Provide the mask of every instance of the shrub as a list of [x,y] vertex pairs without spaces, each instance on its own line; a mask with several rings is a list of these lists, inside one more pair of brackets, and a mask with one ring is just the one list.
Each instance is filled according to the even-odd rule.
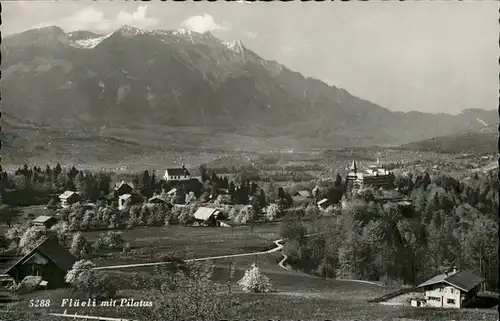
[[266,293],[271,291],[271,284],[269,279],[259,271],[258,267],[253,263],[250,269],[246,271],[242,279],[238,280],[238,284],[244,292],[262,293]]
[[16,288],[16,290],[20,293],[29,293],[35,291],[40,283],[42,282],[42,277],[38,276],[26,276]]
[[127,243],[124,244],[122,251],[124,254],[128,254],[130,253],[132,248],[131,249],[131,244],[127,242]]

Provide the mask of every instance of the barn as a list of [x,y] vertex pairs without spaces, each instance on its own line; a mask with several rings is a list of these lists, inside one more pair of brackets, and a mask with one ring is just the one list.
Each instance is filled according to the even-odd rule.
[[222,212],[216,208],[200,207],[194,214],[194,218],[199,226],[220,226],[220,222],[219,220],[222,216]]
[[65,286],[65,275],[70,270],[77,259],[62,246],[54,236],[48,236],[36,245],[34,249],[11,264],[2,274],[12,276],[16,283],[21,282],[25,277],[30,275],[42,277],[43,281],[47,281],[47,288],[57,288]]

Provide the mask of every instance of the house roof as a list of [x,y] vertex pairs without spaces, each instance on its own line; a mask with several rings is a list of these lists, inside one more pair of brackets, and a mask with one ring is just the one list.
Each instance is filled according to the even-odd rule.
[[235,225],[233,221],[229,220],[216,220],[219,222],[225,224],[229,226],[231,226]]
[[133,189],[134,187],[135,186],[131,183],[123,181],[122,181],[116,185],[115,190],[117,190],[121,188],[123,186],[127,186],[127,185]]
[[119,195],[119,199],[127,199],[131,198],[132,195],[130,194],[124,194],[120,196]]
[[475,287],[480,284],[484,281],[484,279],[472,273],[465,271],[461,271],[455,274],[454,274],[446,279],[445,282],[462,290],[467,292],[471,290]]
[[5,270],[4,274],[6,274],[16,266],[23,263],[27,260],[36,252],[38,252],[44,256],[52,261],[56,266],[65,271],[70,270],[77,259],[71,254],[62,246],[59,243],[55,237],[50,236],[45,238],[35,246],[35,248],[18,260],[6,270]]
[[44,223],[50,220],[51,219],[55,219],[55,218],[51,216],[47,216],[41,215],[42,216],[38,216],[35,220],[34,218],[33,222],[40,223]]
[[59,194],[59,198],[64,199],[66,199],[76,194],[77,196],[78,194],[76,192],[72,191],[66,191],[60,195]]
[[310,201],[310,199],[309,198],[298,195],[296,196],[292,196],[292,199],[294,203],[304,203]]
[[357,165],[355,160],[353,160],[349,168],[351,170],[356,171],[357,169]]
[[328,200],[327,198],[323,198],[323,199],[317,202],[317,205],[321,205],[329,201]]
[[306,190],[301,190],[296,192],[296,196],[300,196],[308,198],[312,196],[310,191]]
[[458,271],[454,273],[445,273],[438,275],[423,283],[418,286],[419,288],[440,283],[445,283],[449,285],[453,286],[463,291],[468,292],[478,285],[484,281],[484,279],[472,273],[465,271]]
[[179,176],[190,175],[189,171],[185,168],[180,167],[178,168],[167,168],[166,170],[166,174],[168,174],[170,176]]
[[176,193],[177,192],[177,188],[174,188],[167,192],[167,195],[171,195]]
[[150,202],[157,201],[166,202],[162,197],[158,196],[154,196],[152,197],[147,201]]
[[194,214],[194,218],[200,220],[205,220],[209,219],[212,215],[217,215],[221,211],[215,208],[201,207],[197,209],[197,210]]

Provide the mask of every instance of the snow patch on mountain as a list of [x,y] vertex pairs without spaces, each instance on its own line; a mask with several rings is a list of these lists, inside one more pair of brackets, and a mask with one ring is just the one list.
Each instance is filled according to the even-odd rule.
[[227,49],[238,54],[243,54],[244,52],[244,47],[241,41],[227,41],[222,43],[227,47]]
[[485,126],[488,126],[488,124],[484,121],[481,119],[476,117],[476,120],[480,123]]
[[164,30],[159,29],[155,29],[153,30],[145,32],[149,35],[158,36],[168,36],[173,32]]
[[135,27],[129,25],[125,25],[116,31],[118,33],[122,35],[123,36],[128,37],[130,38],[138,35],[147,34],[148,32]]
[[146,88],[147,89],[147,93],[146,98],[148,100],[150,108],[155,108],[156,106],[155,101],[155,97],[156,99],[157,95],[153,93],[150,86],[148,84]]
[[177,29],[172,32],[173,35],[178,36],[192,36],[193,32],[193,31],[186,29]]
[[117,96],[116,103],[119,104],[128,96],[131,91],[131,87],[130,84],[126,84],[128,85],[122,85],[118,88],[117,92]]
[[77,40],[70,44],[70,46],[77,48],[86,49],[93,49],[103,41],[111,36],[114,33],[109,33],[109,34],[99,37],[90,39],[78,40]]

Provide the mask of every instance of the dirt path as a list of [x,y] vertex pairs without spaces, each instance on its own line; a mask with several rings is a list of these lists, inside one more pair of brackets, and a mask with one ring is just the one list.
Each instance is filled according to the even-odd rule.
[[[237,254],[217,256],[182,260],[185,262],[193,262],[220,259],[236,257],[240,257],[256,255],[262,255],[276,252],[282,250],[283,246],[281,243],[282,239],[274,241],[277,247],[270,250],[265,251]],[[154,266],[163,265],[171,263],[171,261],[161,261],[163,262],[143,263],[135,264],[117,265],[109,266],[95,267],[94,270],[118,269],[125,268],[141,267],[150,266]]]

